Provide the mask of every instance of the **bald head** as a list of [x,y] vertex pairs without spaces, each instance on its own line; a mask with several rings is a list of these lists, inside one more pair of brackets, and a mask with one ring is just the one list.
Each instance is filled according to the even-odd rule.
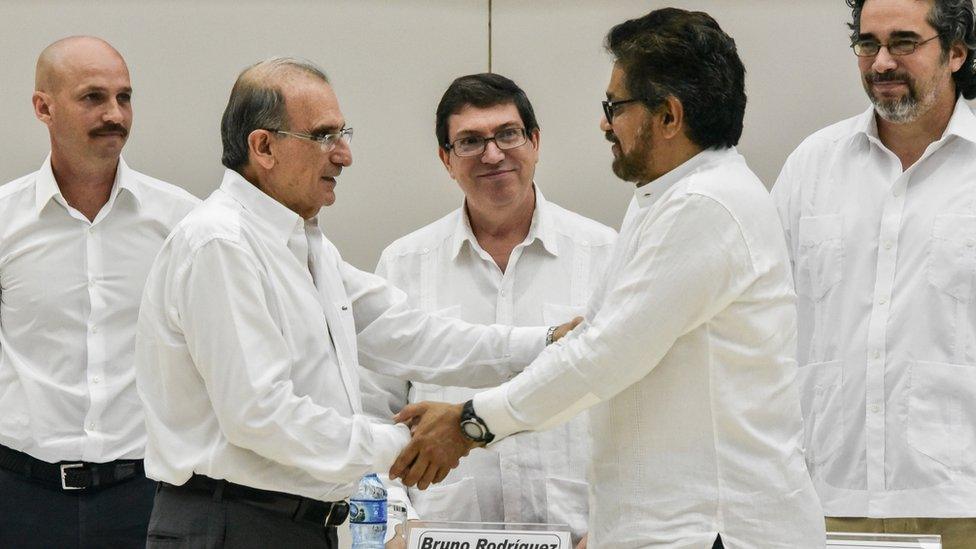
[[87,72],[95,72],[124,70],[127,75],[128,70],[124,60],[119,52],[107,42],[99,38],[91,36],[73,36],[58,40],[45,48],[38,57],[35,75],[35,90],[55,94],[63,84],[74,80]]

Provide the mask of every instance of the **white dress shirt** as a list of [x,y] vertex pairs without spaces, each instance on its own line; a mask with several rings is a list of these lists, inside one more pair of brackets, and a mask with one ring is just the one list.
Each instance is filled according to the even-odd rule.
[[259,488],[295,494],[326,501],[348,498],[360,476],[369,471],[385,472],[409,438],[406,427],[372,421],[362,414],[358,361],[377,370],[422,380],[492,385],[512,376],[543,348],[546,329],[473,326],[456,320],[430,316],[405,306],[406,296],[380,278],[347,265],[314,221],[307,222],[229,169],[219,189],[177,227],[161,251],[148,278],[139,320],[136,361],[139,393],[145,405],[147,429],[146,470],[149,477],[180,486],[194,473]]
[[181,189],[132,170],[120,159],[110,197],[92,222],[66,202],[59,189],[48,157],[39,170],[0,187],[0,443],[48,462],[69,461],[101,462],[142,458],[145,438],[141,407],[136,393],[133,360],[135,322],[145,279],[154,258],[171,228],[200,201]]
[[590,405],[594,451],[591,483],[589,546],[603,548],[657,547],[698,549],[709,547],[719,532],[727,548],[824,548],[825,540],[823,516],[799,449],[802,430],[799,399],[795,386],[795,307],[786,248],[780,234],[775,209],[766,191],[735,150],[704,151],[657,180],[638,188],[619,235],[605,282],[598,287],[586,310],[589,321],[545,351],[517,378],[474,397],[475,410],[497,437],[554,424]]
[[[512,250],[505,273],[479,244],[472,230],[464,205],[446,216],[392,243],[383,253],[375,272],[406,292],[411,306],[476,323],[523,326],[556,325],[582,315],[595,283],[602,279],[616,234],[612,229],[546,201],[536,186],[535,209],[527,237]],[[505,439],[488,450],[475,448],[443,482],[422,491],[411,487],[406,498],[401,486],[391,487],[390,498],[405,499],[410,518],[456,521],[569,524],[576,539],[586,533],[587,497],[586,473],[590,462],[589,422],[585,414],[553,430]],[[408,403],[428,400],[460,403],[471,399],[478,390],[406,382],[373,374],[373,378],[386,390],[380,396],[378,414],[391,415]],[[366,409],[371,411],[370,384],[364,383]]]
[[773,190],[793,260],[799,311],[799,358],[805,426],[806,459],[828,516],[885,517],[976,517],[976,168],[976,116],[961,98],[941,139],[928,146],[922,157],[904,172],[899,159],[879,141],[873,109],[813,134],[790,156]]

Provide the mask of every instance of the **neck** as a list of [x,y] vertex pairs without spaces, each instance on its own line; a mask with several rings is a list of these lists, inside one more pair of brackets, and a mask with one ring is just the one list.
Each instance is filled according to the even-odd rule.
[[526,200],[510,208],[504,209],[479,210],[466,201],[466,210],[472,230],[480,246],[491,255],[501,270],[505,271],[511,253],[515,246],[524,241],[530,229],[535,207],[534,188],[531,196]]
[[[650,160],[654,163],[648,168],[648,172],[651,177],[647,181],[639,182],[635,186],[641,187],[665,175],[671,171],[677,168],[698,154],[703,150],[700,146],[689,141],[679,146],[673,147],[657,147],[654,152]],[[661,150],[660,154],[657,152]]]
[[69,205],[78,210],[90,220],[93,220],[102,207],[108,202],[119,164],[119,157],[104,160],[100,159],[70,159],[52,147],[51,160],[52,172],[63,197]]
[[925,113],[913,122],[899,124],[890,122],[875,114],[878,130],[879,138],[884,145],[898,157],[901,162],[903,171],[907,169],[915,163],[922,155],[928,146],[942,137],[947,127],[955,107],[955,99],[954,94],[941,99]]

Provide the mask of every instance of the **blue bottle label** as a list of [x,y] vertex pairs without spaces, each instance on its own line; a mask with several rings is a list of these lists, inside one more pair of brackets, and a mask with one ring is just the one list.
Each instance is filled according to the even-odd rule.
[[349,519],[351,523],[372,524],[385,524],[387,521],[387,508],[385,500],[350,500],[349,505]]

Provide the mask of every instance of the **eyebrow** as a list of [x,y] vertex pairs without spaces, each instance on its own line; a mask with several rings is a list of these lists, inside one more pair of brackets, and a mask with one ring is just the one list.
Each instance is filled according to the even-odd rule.
[[[908,38],[920,39],[921,35],[913,31],[901,30],[897,30],[890,33],[889,39]],[[860,33],[858,37],[859,40],[879,40],[873,33]]]
[[[503,130],[515,127],[520,127],[520,122],[513,120],[496,126],[490,130],[493,134]],[[456,133],[455,137],[465,136],[472,135],[480,135],[482,133],[476,130],[466,129],[465,130],[461,130]]]
[[338,125],[333,124],[327,125],[317,126],[308,131],[310,135],[318,135],[333,134],[338,132],[346,126],[344,122]]

